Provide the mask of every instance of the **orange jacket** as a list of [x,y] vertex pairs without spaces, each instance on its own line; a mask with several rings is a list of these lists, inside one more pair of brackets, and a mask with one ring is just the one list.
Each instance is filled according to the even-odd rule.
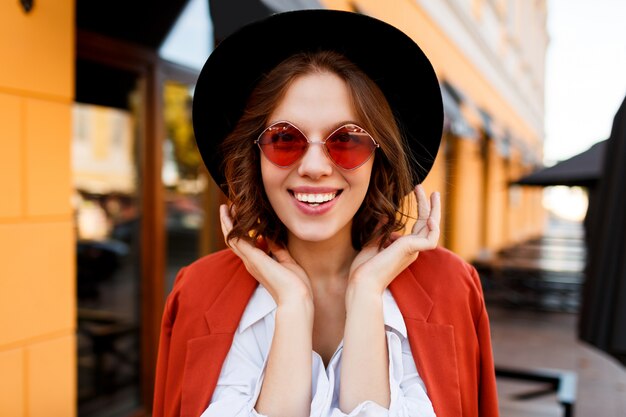
[[[498,417],[497,397],[488,319],[478,275],[474,268],[447,250],[439,248],[420,254],[415,262],[394,279],[389,288],[397,303],[406,324],[410,344],[418,371],[425,383],[428,395],[438,417]],[[202,258],[179,272],[173,289],[167,300],[162,323],[157,366],[153,417],[198,417],[208,406],[241,317],[258,283],[248,272],[243,264],[229,249]]]

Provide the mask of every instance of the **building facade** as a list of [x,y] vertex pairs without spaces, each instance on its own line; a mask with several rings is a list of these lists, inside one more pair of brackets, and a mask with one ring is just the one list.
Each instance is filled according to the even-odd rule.
[[386,21],[403,30],[419,44],[430,59],[441,82],[446,118],[444,138],[434,170],[425,181],[426,189],[442,191],[444,208],[443,244],[468,260],[489,256],[503,247],[540,234],[544,220],[540,191],[509,186],[510,182],[541,165],[544,133],[544,78],[545,56],[548,43],[545,1],[500,0],[449,0],[434,2],[425,0],[381,2],[373,0],[354,1],[326,0],[324,6],[368,14]]

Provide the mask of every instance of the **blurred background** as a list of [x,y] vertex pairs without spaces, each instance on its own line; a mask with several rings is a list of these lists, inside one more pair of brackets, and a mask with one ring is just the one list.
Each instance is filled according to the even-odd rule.
[[341,9],[370,15],[391,23],[412,37],[430,58],[440,80],[445,112],[444,138],[434,167],[424,184],[428,191],[441,191],[444,210],[442,244],[475,265],[480,273],[491,319],[502,416],[626,416],[626,205],[622,180],[626,175],[626,75],[626,3],[619,0],[352,0],[14,0],[0,4],[0,384],[0,416],[130,417],[150,415],[159,329],[164,302],[179,268],[224,246],[216,211],[224,198],[204,168],[196,149],[190,116],[194,85],[201,66],[216,44],[242,25],[280,11],[310,8]]

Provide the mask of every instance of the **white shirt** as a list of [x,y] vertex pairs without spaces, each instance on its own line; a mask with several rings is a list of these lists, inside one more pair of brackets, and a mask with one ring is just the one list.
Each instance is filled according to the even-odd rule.
[[[312,350],[312,388],[311,417],[434,417],[435,415],[424,384],[417,371],[407,337],[407,330],[401,313],[390,291],[386,289],[383,296],[383,312],[389,356],[390,406],[388,410],[372,401],[365,401],[356,406],[348,415],[339,410],[339,393],[341,360],[343,345],[343,339],[325,369],[321,355]],[[254,408],[259,396],[275,326],[276,304],[270,294],[263,286],[259,285],[250,300],[243,314],[236,332],[229,352],[225,360],[210,405],[200,417],[267,417],[257,412]]]

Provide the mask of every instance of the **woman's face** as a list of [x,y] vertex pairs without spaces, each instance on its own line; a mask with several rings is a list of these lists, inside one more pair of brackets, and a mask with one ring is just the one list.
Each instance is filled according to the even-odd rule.
[[[265,156],[261,155],[261,171],[263,184],[270,203],[279,218],[288,230],[289,239],[319,242],[342,236],[350,239],[352,219],[361,205],[367,192],[373,165],[373,157],[360,167],[350,171],[338,167],[328,158],[321,144],[310,144],[303,157],[288,168],[280,168],[271,163]],[[359,124],[352,105],[347,84],[333,73],[312,73],[295,79],[270,117],[268,125],[278,121],[287,121],[298,127],[311,142],[321,142],[337,128],[347,123]]]

